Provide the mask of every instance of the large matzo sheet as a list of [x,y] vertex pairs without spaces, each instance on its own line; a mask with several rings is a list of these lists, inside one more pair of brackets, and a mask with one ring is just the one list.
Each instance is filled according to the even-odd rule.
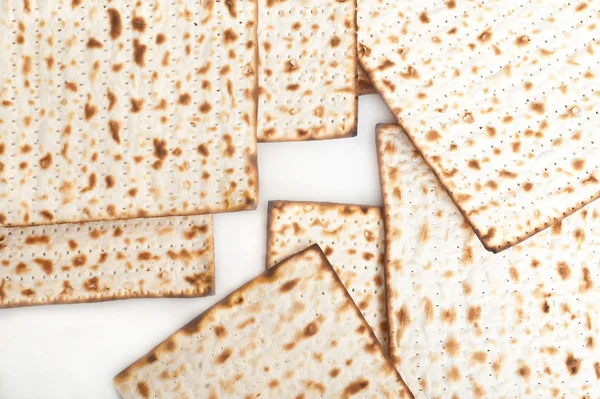
[[260,57],[259,78],[258,139],[265,142],[315,140],[356,136],[356,128],[358,108],[357,89],[356,20],[356,2],[348,0],[259,0],[260,27],[259,32]]
[[600,3],[596,1],[539,0],[445,1],[422,0],[392,1],[359,0],[358,13],[359,59],[380,94],[484,244],[489,250],[499,251],[513,245],[551,225],[598,197],[600,190],[600,153],[596,133],[599,125],[598,56]]
[[5,0],[0,3],[0,181],[0,226],[19,226],[156,216],[207,213],[254,208],[257,200],[256,142],[257,10],[256,1],[197,1],[185,0],[127,1]]
[[378,148],[386,224],[386,273],[391,355],[401,375],[417,398],[597,398],[600,391],[600,257],[598,253],[600,222],[598,206],[590,205],[527,241],[498,255],[486,251],[435,177],[398,126],[388,125],[378,128]]
[[0,308],[50,304],[89,302],[134,298],[161,297],[191,297],[212,295],[214,291],[214,257],[212,217],[208,215],[182,217],[171,217],[58,225],[0,229]]
[[274,266],[282,260],[314,244],[318,244],[323,250],[345,287],[371,327],[382,346],[387,349],[388,335],[384,281],[384,224],[380,207],[311,202],[273,201],[269,203],[267,249],[267,268]]
[[262,398],[407,398],[408,394],[397,372],[384,356],[382,348],[320,249],[315,245],[279,264],[253,280],[198,317],[118,375],[114,381],[123,398]]

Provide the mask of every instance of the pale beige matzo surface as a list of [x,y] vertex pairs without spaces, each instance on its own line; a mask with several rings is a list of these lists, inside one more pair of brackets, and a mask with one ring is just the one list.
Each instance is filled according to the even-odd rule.
[[384,282],[384,224],[380,207],[339,204],[311,202],[273,201],[269,203],[267,250],[267,268],[274,266],[282,260],[314,244],[318,244],[322,249],[354,301],[373,330],[378,339],[387,352],[388,336]]
[[164,215],[176,215],[228,211],[254,208],[257,198],[256,143],[255,130],[257,62],[257,9],[255,0],[219,1],[164,0],[137,2],[124,1],[6,0],[0,3],[0,126],[0,225],[17,226]]
[[352,0],[259,0],[259,40],[260,50],[258,128],[258,140],[267,142],[329,139],[354,136],[356,132],[358,102],[357,97],[356,14],[356,2]]
[[598,171],[600,155],[596,134],[599,125],[598,56],[600,41],[600,3],[593,1],[540,0],[446,1],[419,0],[397,1],[359,0],[358,13],[359,29],[358,34],[360,62],[391,110],[489,250],[500,251],[551,225],[598,197],[600,188]]
[[198,317],[114,378],[117,388],[124,398],[188,398],[192,397],[241,398],[325,397],[330,398],[407,398],[408,394],[398,374],[386,358],[380,345],[320,249],[315,245],[279,264],[253,280]]
[[116,221],[0,229],[0,308],[63,303],[89,302],[133,298],[156,297],[190,297],[212,295],[214,291],[214,258],[212,216],[170,217]]
[[400,373],[417,398],[597,398],[600,391],[600,344],[599,340],[600,306],[600,256],[597,252],[600,223],[598,206],[591,205],[525,242],[497,255],[486,251],[435,177],[398,126],[386,125],[378,128],[378,147],[386,224],[386,275],[390,332],[390,352]]

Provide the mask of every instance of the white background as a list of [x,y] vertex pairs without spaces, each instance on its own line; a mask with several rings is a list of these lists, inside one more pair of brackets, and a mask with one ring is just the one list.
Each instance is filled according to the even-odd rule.
[[393,122],[393,118],[378,95],[360,97],[358,134],[355,138],[302,143],[259,144],[258,152],[260,201],[256,211],[214,215],[216,278],[216,295],[208,298],[190,299],[139,299],[91,304],[58,305],[16,309],[0,310],[0,399],[120,399],[112,384],[112,377],[197,315],[237,288],[263,271],[265,266],[267,204],[269,200],[300,200],[325,201],[369,205],[381,205],[381,198],[375,148],[375,127],[377,123]]

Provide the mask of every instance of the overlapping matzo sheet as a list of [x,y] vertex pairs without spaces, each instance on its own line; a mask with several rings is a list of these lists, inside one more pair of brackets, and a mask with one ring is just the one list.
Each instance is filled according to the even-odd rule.
[[339,138],[355,136],[358,110],[356,38],[356,2],[348,0],[259,0],[259,38],[260,52],[258,126],[258,141],[266,142],[314,140]]
[[154,218],[116,221],[0,229],[0,308],[50,304],[89,302],[134,298],[163,297],[192,297],[212,295],[214,291],[214,254],[212,220],[210,215]]
[[17,226],[241,210],[255,207],[257,196],[256,148],[257,6],[255,1],[209,1],[166,0],[130,2],[121,0],[89,2],[58,0],[7,0],[0,3],[0,191],[0,225]]
[[490,251],[499,251],[517,243],[551,225],[598,197],[600,156],[596,133],[600,121],[598,87],[599,3],[591,1],[542,0],[444,1],[421,0],[385,1],[358,0],[358,41],[360,62],[388,106],[484,244]]
[[315,245],[284,261],[253,280],[198,317],[114,378],[115,384],[124,399],[137,398],[180,398],[203,397],[228,398],[262,397],[266,398],[305,397],[347,398],[352,397],[407,398],[408,394],[400,377],[384,355],[382,348],[320,249]]
[[377,338],[387,352],[388,336],[384,282],[384,224],[380,207],[311,202],[273,201],[269,203],[267,246],[267,268],[272,267],[284,259],[314,244],[319,244],[350,295],[373,330]]
[[527,241],[498,255],[486,251],[435,177],[398,126],[386,125],[378,128],[378,148],[386,225],[386,273],[391,355],[401,375],[417,398],[583,398],[597,397],[600,390],[600,313],[600,259],[597,252],[600,221],[598,206],[590,205]]

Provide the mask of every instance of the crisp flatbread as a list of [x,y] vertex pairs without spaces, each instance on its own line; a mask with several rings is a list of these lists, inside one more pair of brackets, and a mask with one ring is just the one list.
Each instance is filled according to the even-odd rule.
[[486,251],[436,178],[397,125],[386,125],[378,128],[378,149],[386,225],[386,272],[391,356],[401,375],[417,398],[596,398],[600,389],[600,258],[598,253],[600,221],[598,205],[591,204],[553,227],[498,255]]
[[315,243],[321,247],[344,285],[384,348],[388,346],[388,334],[384,280],[384,224],[380,207],[310,202],[271,201],[269,205],[268,219],[267,258],[267,268],[272,267],[284,259]]
[[81,1],[61,0],[8,0],[0,2],[0,121],[0,226],[19,226],[171,215],[210,213],[254,208],[257,201],[256,135],[257,32],[257,6],[255,1],[205,1],[163,0],[134,2],[121,0]]
[[376,94],[377,92],[376,90],[370,81],[367,75],[364,71],[359,64],[358,69],[358,95]]
[[339,398],[407,398],[408,394],[400,377],[384,355],[382,348],[371,330],[318,246],[314,245],[265,272],[198,317],[114,378],[115,384],[124,399],[137,398],[188,398],[197,397],[230,398],[308,398],[316,397]]
[[600,190],[600,148],[595,131],[600,123],[598,85],[598,54],[600,42],[600,3],[592,1],[543,0],[441,1],[426,0],[388,1],[358,0],[358,41],[360,62],[388,106],[475,231],[487,249],[497,253],[554,224],[599,196]]
[[157,297],[194,297],[214,294],[214,254],[212,220],[210,215],[137,219],[116,221],[0,229],[0,308],[50,304],[92,302],[121,299]]
[[260,53],[258,121],[258,140],[265,142],[330,139],[355,136],[358,110],[357,84],[356,27],[356,2],[348,0],[259,0],[259,39]]

